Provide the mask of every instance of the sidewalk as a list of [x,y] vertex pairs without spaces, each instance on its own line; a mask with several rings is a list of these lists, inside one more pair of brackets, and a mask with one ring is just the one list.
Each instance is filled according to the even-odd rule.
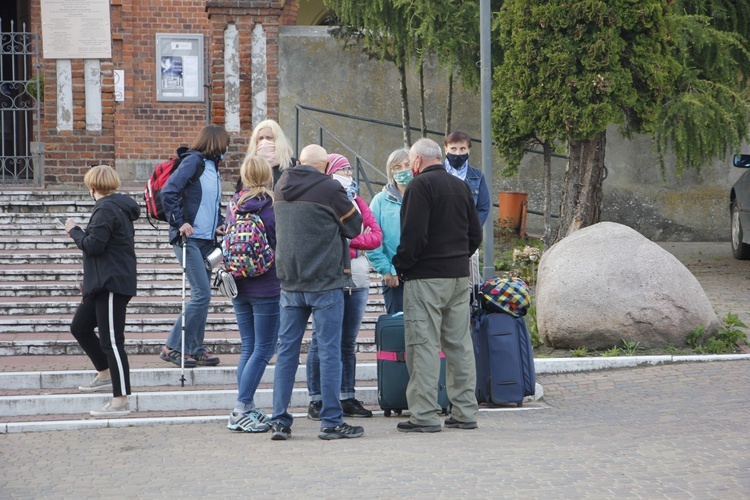
[[230,433],[222,423],[0,435],[0,463],[6,464],[0,480],[0,495],[4,498],[99,498],[107,496],[129,498],[181,498],[282,496],[289,498],[634,498],[750,498],[750,437],[742,429],[750,409],[750,362],[743,360],[706,363],[684,363],[619,370],[539,376],[545,390],[545,401],[514,409],[479,412],[479,430],[444,429],[438,434],[402,434],[395,430],[398,417],[349,420],[366,428],[361,439],[328,442],[317,439],[318,423],[302,418],[295,419],[291,441],[271,441],[269,434]]

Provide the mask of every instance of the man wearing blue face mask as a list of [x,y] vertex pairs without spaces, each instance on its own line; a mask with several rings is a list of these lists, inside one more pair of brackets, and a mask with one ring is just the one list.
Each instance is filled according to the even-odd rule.
[[[490,211],[490,200],[489,191],[483,174],[480,170],[469,165],[469,157],[471,146],[471,139],[468,134],[457,130],[447,135],[444,140],[445,154],[444,166],[448,172],[464,181],[470,188],[480,222],[483,228]],[[471,266],[470,283],[474,289],[481,283],[481,277],[479,269],[479,257],[478,251],[471,257]]]

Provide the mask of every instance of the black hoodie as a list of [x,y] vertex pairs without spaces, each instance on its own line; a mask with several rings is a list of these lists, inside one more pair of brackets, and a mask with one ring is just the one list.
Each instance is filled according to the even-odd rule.
[[83,267],[84,271],[83,288],[84,296],[106,291],[128,296],[135,296],[137,289],[136,262],[133,221],[137,220],[140,214],[140,207],[132,198],[118,193],[114,193],[101,198],[96,202],[86,230],[76,226],[71,229],[70,234],[76,244],[83,252]]

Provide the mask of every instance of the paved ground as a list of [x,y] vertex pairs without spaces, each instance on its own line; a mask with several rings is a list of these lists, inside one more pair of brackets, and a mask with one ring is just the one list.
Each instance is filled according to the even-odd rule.
[[[367,428],[364,438],[341,442],[327,442],[317,439],[318,424],[304,419],[296,419],[291,442],[272,442],[268,435],[231,434],[223,425],[204,424],[0,435],[0,498],[201,497],[231,497],[276,494],[294,498],[387,497],[624,498],[750,498],[750,439],[744,429],[750,406],[750,360],[706,363],[691,363],[538,377],[544,387],[545,401],[520,410],[480,412],[478,431],[447,430],[435,435],[406,435],[395,431],[396,418],[376,417],[359,422]],[[750,263],[732,260],[728,243],[664,244],[696,275],[720,317],[735,312],[749,325]]]
[[394,428],[398,419],[379,416],[358,421],[367,428],[364,438],[349,441],[325,442],[316,438],[318,423],[296,418],[291,441],[272,442],[268,434],[234,434],[218,424],[69,431],[0,435],[0,463],[4,464],[0,485],[0,498],[201,497],[257,497],[270,494],[296,498],[385,497],[426,498],[431,497],[580,498],[750,498],[750,438],[743,429],[750,407],[750,361],[732,361],[673,365],[539,377],[545,389],[545,403],[528,410],[480,412],[478,431],[447,429],[432,435],[399,434]]

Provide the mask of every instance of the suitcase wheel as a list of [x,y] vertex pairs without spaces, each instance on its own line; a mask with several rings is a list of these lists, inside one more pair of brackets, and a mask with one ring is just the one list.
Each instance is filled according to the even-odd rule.
[[384,411],[384,416],[386,417],[390,417],[391,415],[391,410],[387,409],[385,410]]

